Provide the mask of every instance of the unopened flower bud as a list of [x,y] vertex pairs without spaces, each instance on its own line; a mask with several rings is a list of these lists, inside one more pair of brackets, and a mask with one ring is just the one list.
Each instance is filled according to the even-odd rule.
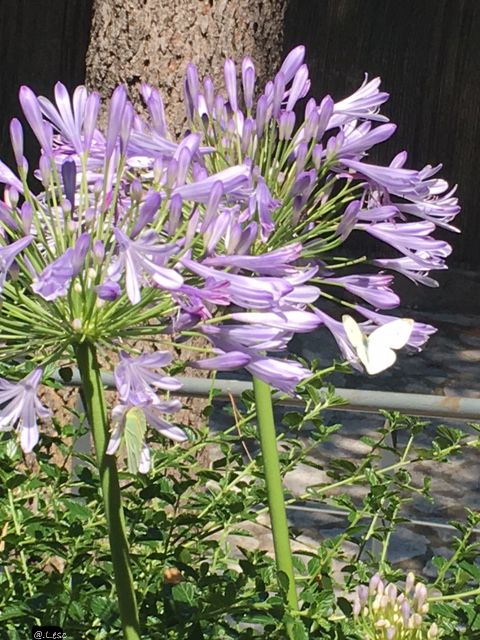
[[204,97],[207,109],[210,115],[212,115],[214,110],[215,92],[213,83],[211,78],[207,76],[204,80]]
[[410,618],[411,610],[410,604],[406,601],[403,601],[401,605],[400,611],[401,611],[402,618],[405,625],[409,625],[408,624]]
[[17,165],[17,166],[21,167],[23,158],[23,131],[22,126],[20,122],[17,118],[13,118],[10,123],[10,134],[12,147]]
[[391,627],[386,630],[386,636],[387,640],[392,640],[394,639],[396,635],[396,631],[394,627]]
[[136,177],[132,182],[130,186],[130,194],[131,200],[135,202],[139,202],[141,200],[142,194],[142,185],[140,181]]
[[94,195],[98,198],[100,197],[103,191],[103,181],[99,179],[94,183],[93,187],[93,191]]
[[173,157],[168,161],[167,170],[167,187],[171,189],[174,185],[177,177],[178,166],[178,162]]
[[431,639],[437,638],[439,630],[437,625],[434,621],[431,626],[427,633],[427,636],[428,640],[433,640]]
[[312,110],[306,118],[304,128],[304,142],[310,142],[312,138],[316,137],[316,133],[317,133],[320,116],[317,110]]
[[74,331],[81,331],[82,325],[82,324],[81,320],[77,318],[72,321],[72,327]]
[[285,91],[285,78],[283,73],[279,72],[275,77],[274,81],[273,92],[273,98],[272,111],[273,117],[278,118],[281,109],[281,105],[284,97]]
[[161,157],[157,157],[154,161],[153,166],[154,182],[157,183],[161,183],[162,181],[164,170],[164,165],[163,158]]
[[320,144],[318,144],[314,146],[312,153],[312,159],[314,166],[318,172],[318,169],[319,171],[321,165],[323,154],[323,146]]
[[414,613],[410,618],[407,626],[408,626],[409,629],[416,629],[420,627],[422,623],[422,618],[420,614],[416,613]]
[[296,148],[296,169],[297,175],[304,169],[308,150],[308,145],[303,142]]
[[4,194],[4,198],[6,202],[12,209],[16,208],[17,205],[19,200],[19,194],[17,190],[13,187],[8,187],[7,189],[6,187]]
[[246,154],[250,145],[251,140],[254,127],[254,121],[250,118],[246,118],[244,123],[241,142],[241,150],[243,154]]
[[22,229],[27,236],[30,232],[33,216],[33,211],[32,207],[30,203],[25,201],[21,207]]
[[67,215],[68,215],[71,213],[72,209],[72,204],[70,200],[66,199],[65,198],[62,202],[61,206],[64,214]]
[[89,268],[87,272],[87,276],[92,280],[94,280],[96,277],[97,272],[96,271],[94,268]]
[[224,64],[224,79],[228,97],[232,111],[234,112],[238,109],[237,102],[237,92],[236,73],[236,69],[235,64],[232,59],[227,59]]
[[358,597],[359,596],[355,596],[352,607],[352,612],[354,617],[358,617],[360,613],[362,606]]
[[295,124],[295,113],[292,111],[285,111],[280,114],[279,125],[279,140],[290,140]]
[[388,584],[385,590],[385,594],[387,595],[389,599],[392,603],[396,600],[397,594],[397,589],[395,585],[391,583],[389,584]]
[[105,281],[104,283],[95,287],[95,290],[99,298],[104,300],[113,301],[117,299],[121,295],[121,291],[120,287],[117,282],[111,281]]
[[409,572],[407,575],[406,579],[405,588],[405,593],[408,595],[412,590],[414,586],[415,582],[415,576],[413,572]]
[[9,276],[11,281],[17,281],[18,278],[20,274],[19,264],[15,261],[11,264],[9,271]]
[[41,155],[39,162],[39,169],[42,183],[45,188],[49,188],[48,187],[50,183],[51,174],[51,170],[50,163],[48,159],[45,155]]
[[81,293],[82,291],[82,286],[79,282],[75,282],[74,287],[74,291],[77,293]]
[[226,115],[225,110],[225,102],[222,96],[218,94],[215,98],[214,108],[216,120],[221,123],[225,118]]
[[99,265],[103,262],[105,254],[105,250],[104,243],[100,240],[95,240],[93,244],[93,256],[95,263]]
[[265,127],[267,123],[267,111],[268,105],[266,95],[261,95],[257,102],[256,119],[256,130],[258,139],[262,138]]
[[250,57],[245,57],[242,62],[242,80],[244,100],[245,105],[247,109],[251,109],[253,104],[253,100],[255,80],[255,68],[253,62]]
[[427,597],[427,590],[424,584],[420,583],[416,583],[418,584],[415,586],[414,595],[414,600],[416,603],[417,609],[420,609],[423,605]]
[[389,621],[385,619],[380,619],[375,623],[375,627],[378,628],[388,628],[390,625]]
[[362,606],[367,602],[368,598],[368,587],[365,585],[359,585],[357,589],[357,595]]

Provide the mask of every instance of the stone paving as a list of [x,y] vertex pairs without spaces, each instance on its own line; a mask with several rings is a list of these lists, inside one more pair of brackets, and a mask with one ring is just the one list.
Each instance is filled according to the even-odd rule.
[[[446,283],[446,298],[437,289],[434,296],[414,297],[413,307],[401,310],[400,315],[432,324],[439,329],[421,354],[401,353],[395,366],[382,374],[372,377],[355,373],[347,375],[335,374],[330,381],[338,387],[343,387],[452,396],[480,397],[480,280],[476,274],[454,273]],[[412,472],[414,480],[420,487],[426,474],[432,477],[431,491],[435,501],[430,502],[420,496],[415,498],[404,515],[409,519],[445,524],[450,520],[465,520],[465,508],[480,510],[480,479],[479,474],[480,450],[471,448],[448,464],[426,462],[416,465]],[[434,555],[449,556],[454,532],[448,528],[407,523],[399,527],[391,540],[388,559],[395,564],[431,578],[436,574],[430,558]],[[382,415],[329,410],[325,415],[326,422],[342,423],[342,429],[333,436],[331,442],[318,448],[314,456],[320,467],[330,458],[360,459],[365,453],[366,447],[360,440],[361,436],[375,433],[375,428],[382,425]],[[302,532],[294,547],[300,550],[315,546],[319,541],[339,533],[345,525],[344,516],[310,510],[289,509],[290,524]],[[338,356],[337,346],[326,331],[320,330],[316,333],[297,337],[292,346],[293,351],[309,359],[317,358],[327,366]],[[291,495],[301,495],[309,484],[326,481],[326,473],[301,466],[286,477],[286,485]],[[252,546],[272,551],[270,535],[265,521],[253,526]],[[422,436],[426,445],[432,438],[439,423],[446,424],[472,431],[465,422],[453,420],[433,420]],[[355,546],[351,545],[350,552],[355,553]]]

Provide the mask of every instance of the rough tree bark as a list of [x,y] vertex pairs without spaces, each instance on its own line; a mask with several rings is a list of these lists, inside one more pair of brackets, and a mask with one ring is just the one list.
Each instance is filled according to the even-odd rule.
[[160,87],[173,130],[179,130],[184,120],[184,109],[181,103],[183,74],[187,63],[191,61],[198,65],[200,75],[211,74],[217,87],[222,85],[222,72],[224,59],[229,56],[238,61],[247,54],[254,58],[261,83],[278,65],[283,47],[283,22],[286,0],[182,0],[176,3],[165,0],[95,0],[90,44],[87,56],[87,83],[106,97],[117,83],[123,82],[131,87],[131,98],[135,98],[136,89],[140,82],[147,81]]
[[[146,81],[160,87],[172,133],[180,133],[185,119],[182,97],[183,77],[187,62],[194,62],[198,67],[200,77],[210,74],[217,88],[223,87],[223,63],[227,56],[239,62],[244,55],[250,55],[255,61],[260,87],[279,65],[283,46],[283,20],[287,0],[182,0],[176,4],[166,0],[94,0],[90,45],[87,54],[87,84],[107,98],[118,83],[129,85],[131,99],[139,105],[137,86]],[[189,409],[176,416],[180,421],[194,425],[198,423],[200,410],[205,404],[204,400],[193,399],[186,402]],[[191,375],[205,375],[197,370],[191,370]]]

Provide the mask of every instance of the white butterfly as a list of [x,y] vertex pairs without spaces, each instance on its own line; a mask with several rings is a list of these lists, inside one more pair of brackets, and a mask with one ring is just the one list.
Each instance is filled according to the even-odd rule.
[[397,356],[394,349],[400,349],[406,345],[412,332],[414,321],[406,318],[394,320],[377,328],[367,336],[362,331],[358,323],[350,315],[343,315],[342,320],[347,336],[367,372],[372,375],[382,372],[394,364]]

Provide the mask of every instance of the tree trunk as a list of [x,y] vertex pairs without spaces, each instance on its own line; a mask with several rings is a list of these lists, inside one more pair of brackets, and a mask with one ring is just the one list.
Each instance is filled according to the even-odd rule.
[[[239,62],[244,55],[250,55],[255,63],[260,87],[276,71],[281,59],[283,43],[283,21],[287,0],[183,0],[178,4],[164,0],[95,0],[90,43],[87,55],[87,84],[101,93],[103,97],[109,96],[116,84],[125,83],[129,88],[130,97],[138,106],[138,88],[141,82],[148,82],[160,88],[164,101],[171,132],[177,134],[181,131],[185,120],[183,100],[183,77],[187,63],[192,62],[198,66],[199,76],[210,75],[218,89],[223,87],[223,66],[225,58],[230,57]],[[191,399],[185,403],[187,407],[176,419],[193,426],[201,422],[200,411],[205,405],[205,400]],[[205,372],[190,370],[189,375],[205,376]],[[188,351],[181,356],[186,359],[191,355]]]
[[179,132],[184,121],[184,108],[182,102],[183,75],[188,62],[194,62],[198,67],[200,76],[211,75],[217,87],[223,86],[223,62],[227,56],[239,61],[245,55],[250,55],[255,61],[260,84],[278,68],[283,44],[283,22],[286,0],[184,0],[174,3],[164,0],[95,0],[90,44],[87,56],[87,83],[105,96],[109,95],[116,84],[125,83],[129,86],[132,100],[136,99],[136,90],[143,80],[160,87],[172,130]]

